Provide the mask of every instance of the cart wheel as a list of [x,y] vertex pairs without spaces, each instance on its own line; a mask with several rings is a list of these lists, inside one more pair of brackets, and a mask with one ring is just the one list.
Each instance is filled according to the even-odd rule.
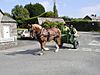
[[74,49],[77,49],[79,45],[79,43],[76,39],[73,45],[74,47]]

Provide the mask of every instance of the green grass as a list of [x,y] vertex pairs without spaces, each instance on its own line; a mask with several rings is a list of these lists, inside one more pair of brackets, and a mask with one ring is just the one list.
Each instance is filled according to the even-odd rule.
[[24,30],[28,28],[26,28],[17,28],[17,30]]

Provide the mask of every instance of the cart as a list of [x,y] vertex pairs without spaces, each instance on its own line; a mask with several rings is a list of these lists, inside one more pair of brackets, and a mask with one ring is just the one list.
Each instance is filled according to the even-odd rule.
[[73,35],[75,34],[71,34],[70,31],[65,31],[61,30],[62,32],[62,33],[61,46],[59,47],[62,47],[64,43],[71,44],[73,45],[73,49],[77,49],[79,47],[79,43],[77,39],[78,38]]

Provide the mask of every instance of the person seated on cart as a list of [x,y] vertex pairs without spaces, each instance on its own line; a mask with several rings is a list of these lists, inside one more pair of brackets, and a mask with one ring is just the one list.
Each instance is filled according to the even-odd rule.
[[68,24],[64,24],[64,26],[62,30],[63,35],[64,34],[68,34],[70,30],[68,26],[66,25]]
[[69,34],[70,30],[67,24],[64,24],[64,27],[63,25],[61,29],[62,37],[63,42],[66,42],[64,41],[68,42],[69,41],[70,35],[69,36],[70,32]]
[[77,31],[76,28],[72,25],[69,26],[70,32],[70,41],[73,42],[74,38],[77,38],[79,36]]

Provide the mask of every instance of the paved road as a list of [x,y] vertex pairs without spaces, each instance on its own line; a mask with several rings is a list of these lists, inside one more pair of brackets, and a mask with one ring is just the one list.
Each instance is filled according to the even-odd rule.
[[42,56],[37,55],[40,49],[39,43],[37,41],[31,40],[19,40],[18,42],[18,46],[14,48],[1,51],[0,52],[0,75],[100,75],[100,33],[92,32],[79,32],[80,36],[79,39],[80,45],[78,49],[71,49],[72,46],[67,44],[64,44],[63,48],[57,53],[54,53],[53,51],[55,48],[55,44],[52,42],[48,43],[47,46],[52,49],[49,51],[45,51],[45,54]]

